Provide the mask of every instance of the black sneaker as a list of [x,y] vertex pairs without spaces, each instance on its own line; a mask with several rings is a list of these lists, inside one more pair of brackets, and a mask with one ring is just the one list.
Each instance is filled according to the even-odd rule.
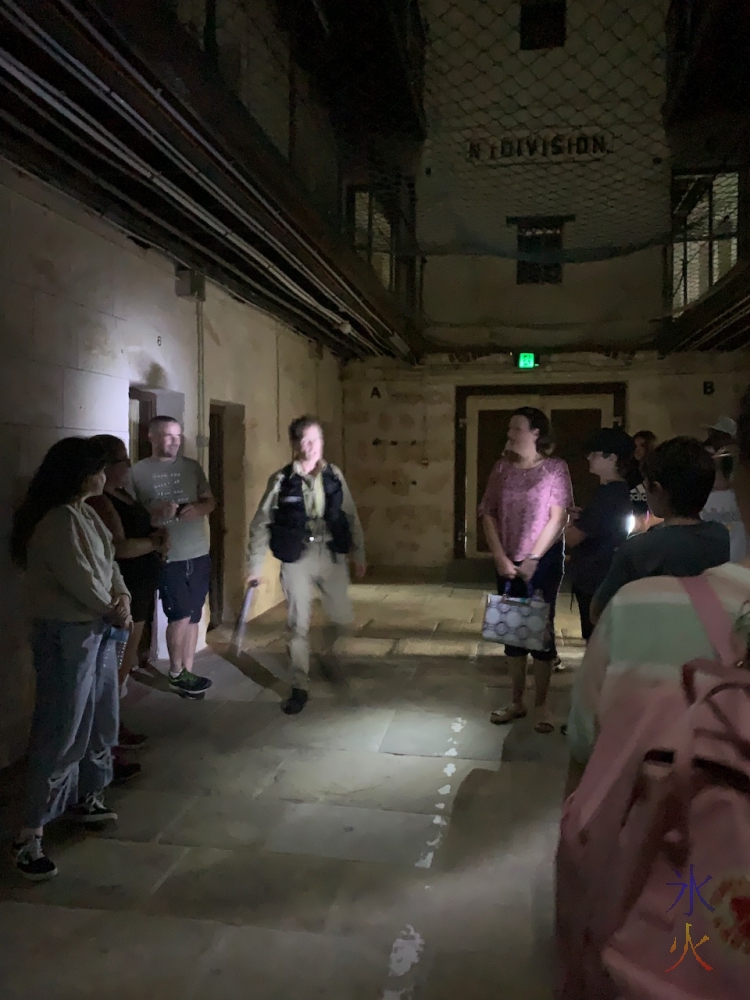
[[87,796],[71,808],[70,812],[79,822],[85,825],[96,825],[117,820],[117,813],[105,806],[100,796],[91,794]]
[[207,690],[212,686],[212,681],[207,678],[196,675],[184,669],[177,675],[169,674],[169,685],[172,690],[184,697],[191,698],[202,698]]
[[118,760],[113,761],[113,771],[112,786],[117,787],[124,784],[141,773],[142,767],[139,763],[131,762],[125,762]]
[[307,690],[296,688],[292,688],[291,694],[288,698],[282,705],[282,710],[285,714],[290,715],[298,714],[304,709],[309,697]]
[[26,841],[13,843],[12,848],[13,857],[17,869],[27,880],[41,882],[56,876],[58,872],[56,865],[44,854],[41,837],[36,836]]

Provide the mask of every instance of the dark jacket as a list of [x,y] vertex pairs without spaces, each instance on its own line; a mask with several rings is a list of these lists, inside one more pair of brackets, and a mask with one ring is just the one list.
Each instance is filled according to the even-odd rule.
[[[295,563],[301,558],[310,539],[309,519],[305,505],[302,480],[294,471],[293,465],[289,465],[283,469],[275,513],[270,529],[270,548],[275,558],[284,563]],[[343,491],[341,481],[330,466],[326,466],[322,473],[325,502],[324,520],[331,537],[329,547],[333,555],[348,555],[352,549],[352,533],[348,518],[342,509]]]

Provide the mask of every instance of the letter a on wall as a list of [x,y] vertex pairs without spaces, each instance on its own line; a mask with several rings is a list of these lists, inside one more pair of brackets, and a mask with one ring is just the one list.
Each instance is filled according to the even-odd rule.
[[382,399],[380,391],[377,387],[373,387],[371,394],[371,399],[375,398]]

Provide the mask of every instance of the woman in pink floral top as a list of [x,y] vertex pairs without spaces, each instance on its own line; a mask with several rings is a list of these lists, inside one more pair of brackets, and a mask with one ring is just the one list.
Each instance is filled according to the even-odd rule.
[[[551,610],[551,624],[554,629],[555,605],[564,570],[564,550],[563,533],[573,501],[571,479],[565,460],[550,457],[553,448],[549,420],[541,410],[524,406],[511,417],[505,454],[492,470],[479,511],[498,573],[498,593],[504,593],[507,585],[511,596],[527,596],[529,583],[534,591],[541,591]],[[505,708],[491,714],[491,722],[502,725],[526,716],[525,693],[528,650],[506,645],[505,654],[509,659],[512,688],[512,703]],[[535,731],[549,734],[555,728],[547,704],[552,665],[557,656],[554,638],[550,650],[532,652],[536,694]]]

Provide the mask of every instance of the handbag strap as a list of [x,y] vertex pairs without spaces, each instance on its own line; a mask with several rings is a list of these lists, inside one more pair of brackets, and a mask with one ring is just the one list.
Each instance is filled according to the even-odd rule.
[[[534,596],[534,592],[532,586],[531,581],[528,581],[527,586],[527,596],[530,600]],[[508,596],[511,587],[512,581],[507,579],[503,593],[503,596]]]
[[733,622],[718,596],[704,576],[689,578],[681,578],[679,582],[689,595],[694,612],[698,617],[721,664],[726,668],[734,667],[738,659],[733,648],[731,639]]

